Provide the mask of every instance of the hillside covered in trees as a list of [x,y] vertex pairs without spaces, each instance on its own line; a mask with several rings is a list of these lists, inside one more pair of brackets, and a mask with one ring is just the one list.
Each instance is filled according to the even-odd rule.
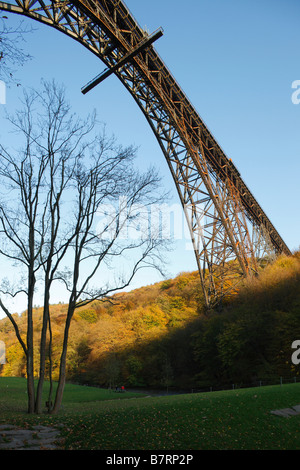
[[[222,312],[204,313],[201,288],[197,272],[182,273],[175,278],[128,292],[114,295],[109,302],[96,301],[77,310],[72,321],[68,353],[68,380],[77,383],[109,387],[123,384],[127,387],[176,388],[180,389],[220,387],[230,384],[246,385],[259,380],[299,376],[299,367],[291,362],[293,340],[300,340],[300,254],[289,257],[282,257],[262,271],[259,277],[246,281],[235,298],[227,303]],[[7,363],[0,368],[1,376],[24,376],[26,367],[25,357],[9,320],[5,318],[0,321],[0,339],[5,342]],[[57,379],[66,307],[63,303],[51,306],[51,322],[53,338],[53,380]],[[36,308],[34,313],[35,319],[36,347],[38,351],[38,333],[41,329],[42,309]],[[25,340],[26,316],[25,312],[14,317]],[[38,356],[34,372],[38,375]]]

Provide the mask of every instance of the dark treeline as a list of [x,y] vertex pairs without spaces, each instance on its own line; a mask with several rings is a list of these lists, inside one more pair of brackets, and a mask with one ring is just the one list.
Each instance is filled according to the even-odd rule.
[[[228,384],[247,385],[262,379],[276,380],[280,377],[298,377],[300,367],[293,364],[291,358],[293,351],[291,347],[293,341],[300,339],[300,257],[296,254],[291,257],[282,257],[262,271],[259,277],[246,281],[235,299],[229,299],[221,312],[204,313],[201,290],[197,273],[182,273],[175,278],[129,292],[115,295],[112,303],[97,301],[77,310],[73,320],[68,351],[68,380],[73,382],[113,388],[117,386],[176,389],[207,388],[212,387],[219,388]],[[7,363],[2,366],[1,376],[24,376],[26,361],[8,320],[3,318],[0,322],[0,339],[5,342]],[[51,307],[54,360],[53,365],[54,380],[59,363],[59,352],[63,334],[63,324],[66,313],[66,305],[58,304]],[[35,308],[35,333],[41,329],[42,308]],[[21,316],[14,315],[25,338],[26,315],[25,311]],[[38,375],[38,360],[35,366]]]

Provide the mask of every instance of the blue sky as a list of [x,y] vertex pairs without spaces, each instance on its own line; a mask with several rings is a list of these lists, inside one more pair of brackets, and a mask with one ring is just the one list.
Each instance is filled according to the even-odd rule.
[[[292,251],[300,246],[299,187],[300,163],[300,105],[292,104],[292,83],[300,78],[300,30],[299,26],[300,6],[298,0],[185,0],[126,0],[126,4],[140,25],[152,32],[161,26],[164,30],[164,35],[154,46],[228,157],[232,159],[246,183]],[[2,142],[8,141],[7,129],[4,117],[7,110],[11,114],[19,103],[23,88],[39,87],[42,78],[64,83],[74,110],[84,115],[96,108],[99,119],[106,123],[108,133],[114,133],[119,142],[125,145],[134,144],[139,147],[139,165],[147,167],[149,161],[159,167],[166,187],[173,189],[172,203],[179,203],[176,191],[159,147],[145,119],[131,97],[113,75],[95,89],[83,97],[80,88],[104,69],[103,63],[78,43],[51,28],[24,18],[25,24],[31,25],[36,30],[28,35],[24,47],[34,58],[16,72],[21,86],[11,85],[7,90],[6,105],[0,105],[0,137]],[[174,276],[183,271],[196,270],[196,264],[193,251],[186,248],[187,240],[178,242],[168,265],[169,276]],[[138,277],[131,287],[157,282],[161,278],[152,271]],[[16,15],[8,15],[10,24],[17,24],[21,18]]]

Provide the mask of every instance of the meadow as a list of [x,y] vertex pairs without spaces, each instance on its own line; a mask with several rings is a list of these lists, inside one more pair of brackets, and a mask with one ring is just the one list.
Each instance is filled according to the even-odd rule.
[[150,397],[142,393],[118,393],[103,389],[67,384],[62,409],[56,417],[46,414],[36,416],[26,414],[27,398],[25,379],[0,377],[0,424],[16,424],[25,428],[38,424],[60,427],[63,439],[63,450],[221,450],[300,450],[300,415],[286,418],[273,415],[270,411],[300,404],[300,383],[293,384],[192,394]]

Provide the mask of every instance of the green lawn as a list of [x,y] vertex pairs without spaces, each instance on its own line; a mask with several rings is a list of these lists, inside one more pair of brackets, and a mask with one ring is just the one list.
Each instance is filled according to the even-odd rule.
[[121,394],[93,388],[67,385],[64,397],[63,408],[58,416],[30,416],[26,414],[26,383],[24,379],[8,378],[0,378],[0,424],[4,423],[17,424],[29,426],[37,423],[53,425],[63,425],[62,432],[65,438],[65,449],[116,450],[126,449],[131,450],[158,450],[245,449],[249,450],[272,449],[300,449],[300,416],[285,418],[270,414],[271,410],[290,407],[300,403],[300,384],[295,384],[196,394],[179,395],[151,398],[136,394]]

